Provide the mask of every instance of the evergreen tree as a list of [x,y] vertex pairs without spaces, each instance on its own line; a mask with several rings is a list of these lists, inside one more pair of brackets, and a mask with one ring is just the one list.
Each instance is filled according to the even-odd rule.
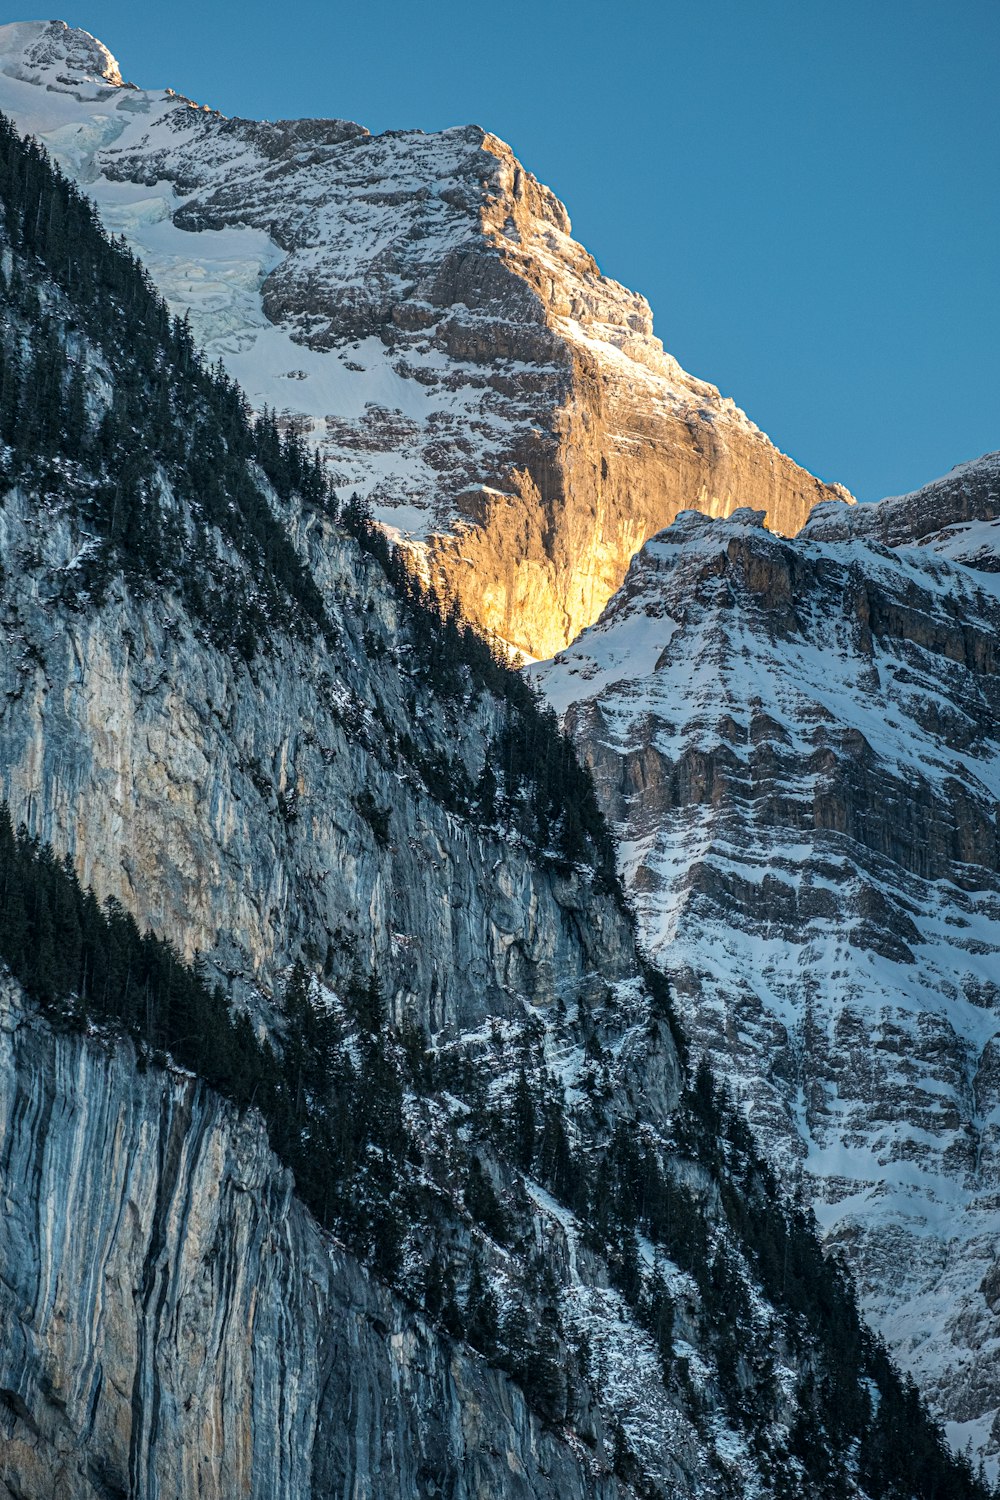
[[524,1171],[531,1171],[535,1154],[535,1104],[523,1065],[517,1077],[511,1111],[511,1124],[513,1140],[513,1151],[515,1160]]
[[495,1358],[499,1348],[499,1315],[496,1295],[486,1283],[480,1261],[477,1256],[472,1262],[465,1302],[464,1323],[469,1342],[488,1358]]

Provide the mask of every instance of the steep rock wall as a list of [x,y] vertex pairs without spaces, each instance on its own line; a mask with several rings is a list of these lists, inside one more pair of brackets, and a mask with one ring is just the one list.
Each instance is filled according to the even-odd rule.
[[62,1500],[106,1500],[110,1497],[300,1500],[311,1494],[368,1497],[574,1497],[613,1500],[619,1485],[537,1422],[515,1386],[462,1346],[443,1341],[368,1277],[356,1262],[320,1231],[296,1199],[255,1115],[241,1120],[193,1079],[155,1070],[139,1074],[129,1048],[55,1033],[26,1007],[16,984],[0,975],[0,1323],[0,1486],[7,1495]]
[[[318,575],[341,634],[336,651],[280,638],[251,664],[214,646],[169,596],[139,601],[118,583],[102,608],[66,609],[59,600],[84,540],[66,518],[41,523],[33,502],[13,492],[0,514],[0,553],[35,565],[8,575],[3,603],[3,695],[0,704],[0,787],[17,821],[76,861],[80,878],[192,954],[205,952],[234,984],[268,982],[298,955],[335,979],[374,968],[394,1005],[431,1031],[473,1029],[488,1015],[520,1008],[521,997],[592,988],[634,970],[632,939],[621,913],[580,874],[541,870],[518,841],[482,834],[446,810],[386,749],[394,731],[416,734],[422,750],[478,772],[493,728],[491,699],[443,705],[412,677],[399,609],[379,570],[325,520],[311,537]],[[364,813],[369,804],[387,817],[384,836]]]
[[[654,335],[651,309],[645,299],[603,276],[591,256],[573,238],[564,206],[524,171],[506,144],[485,135],[481,150],[494,158],[484,181],[480,220],[486,245],[538,302],[503,294],[496,274],[465,281],[466,310],[453,308],[452,317],[470,321],[502,317],[510,340],[527,314],[541,320],[550,342],[550,360],[562,373],[551,411],[512,456],[509,471],[497,473],[469,515],[475,525],[453,538],[435,536],[430,543],[431,562],[467,614],[535,655],[551,655],[595,618],[624,578],[629,561],[645,540],[690,505],[719,517],[746,503],[764,507],[769,527],[786,535],[799,531],[814,504],[848,495],[815,479],[778,451],[729,399],[682,370]],[[484,360],[485,351],[463,342],[452,351]]]

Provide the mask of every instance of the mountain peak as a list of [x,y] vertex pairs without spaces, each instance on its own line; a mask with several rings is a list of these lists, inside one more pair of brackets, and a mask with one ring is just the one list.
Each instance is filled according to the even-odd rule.
[[564,204],[520,163],[509,146],[476,125],[439,132],[392,131],[373,136],[344,121],[259,122],[222,116],[162,90],[123,92],[115,60],[91,37],[59,23],[37,23],[0,33],[0,108],[41,142],[95,201],[107,229],[124,234],[178,315],[191,314],[192,332],[211,362],[220,357],[256,407],[273,409],[315,446],[340,493],[357,492],[476,624],[536,659],[563,649],[615,594],[638,547],[689,505],[719,516],[745,505],[764,510],[774,531],[795,534],[817,501],[851,499],[841,487],[824,484],[778,451],[731,398],[681,368],[659,341],[646,300],[605,275],[573,233]]
[[125,86],[118,63],[107,47],[92,35],[61,20],[13,22],[0,27],[0,70],[10,76],[62,90],[76,89],[83,85],[119,88]]
[[875,504],[859,506],[849,511],[827,502],[815,507],[803,530],[807,540],[837,541],[860,537],[890,546],[941,544],[945,540],[954,541],[956,530],[992,526],[1000,517],[1000,451],[960,464],[946,474],[911,493],[889,497]]

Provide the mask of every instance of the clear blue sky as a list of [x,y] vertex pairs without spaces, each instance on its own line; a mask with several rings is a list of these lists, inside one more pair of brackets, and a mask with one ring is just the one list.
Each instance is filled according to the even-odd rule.
[[249,0],[225,5],[205,0],[146,6],[127,0],[79,0],[62,17],[98,35],[120,59],[126,75],[145,87],[168,85],[227,112],[255,116],[334,115],[356,119],[374,130],[479,122],[510,142],[526,165],[566,201],[577,233],[606,272],[648,296],[663,343],[690,371],[715,382],[787,451],[824,478],[841,480],[865,500],[911,488],[1000,443],[1000,0],[617,0],[511,0],[493,5],[441,1]]

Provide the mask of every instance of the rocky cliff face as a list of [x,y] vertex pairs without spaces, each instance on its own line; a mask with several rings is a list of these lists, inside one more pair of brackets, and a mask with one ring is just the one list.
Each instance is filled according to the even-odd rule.
[[532,655],[549,656],[598,616],[642,542],[688,505],[722,516],[744,503],[762,507],[775,531],[796,533],[815,503],[847,492],[824,485],[780,453],[728,398],[681,370],[654,335],[646,301],[603,275],[571,234],[566,210],[495,137],[475,126],[427,136],[417,131],[372,135],[344,121],[255,122],[223,117],[172,93],[124,86],[115,59],[88,35],[51,21],[0,28],[0,107],[39,139],[94,198],[109,229],[126,234],[176,311],[190,314],[198,339],[238,377],[256,406],[269,405],[318,445],[339,485],[369,496],[382,522],[416,549],[421,564],[457,597],[466,615]]
[[848,1255],[868,1317],[919,1382],[960,1450],[969,1443],[997,1466],[1000,1374],[994,1267],[997,1237],[1000,896],[998,692],[1000,461],[994,454],[910,496],[855,510],[820,509],[794,543],[772,536],[750,510],[719,523],[690,512],[646,546],[599,623],[539,673],[590,763],[621,842],[622,865],[646,939],[670,969],[689,1030],[723,1073],[788,1182],[800,1181],[812,1197],[828,1243]]
[[310,1495],[409,1496],[615,1497],[619,1484],[532,1416],[516,1386],[461,1345],[443,1340],[324,1235],[297,1202],[256,1117],[240,1119],[192,1078],[153,1070],[139,1075],[129,1049],[55,1034],[26,1007],[15,985],[0,979],[0,1177],[5,1205],[0,1228],[0,1443],[0,1484],[7,1495],[71,1500],[198,1495],[223,1500],[239,1495],[298,1500]]
[[[467,1347],[430,1330],[319,1229],[296,1202],[253,1117],[240,1121],[192,1078],[137,1069],[130,1048],[53,1032],[6,983],[0,1133],[6,1212],[0,1238],[0,1287],[10,1303],[0,1355],[5,1440],[0,1476],[13,1495],[234,1495],[531,1495],[605,1498],[634,1492],[622,1480],[689,1497],[772,1495],[788,1462],[758,1455],[762,1416],[725,1400],[717,1320],[692,1273],[644,1240],[642,1266],[669,1285],[677,1359],[668,1376],[646,1325],[616,1287],[607,1258],[574,1213],[525,1175],[495,1164],[510,1228],[499,1245],[467,1221],[455,1163],[477,1146],[465,1093],[508,1115],[518,1074],[542,1077],[589,1153],[624,1119],[707,1204],[714,1260],[730,1254],[753,1315],[730,1331],[747,1387],[766,1403],[768,1443],[789,1429],[803,1358],[790,1314],[764,1300],[706,1169],[671,1140],[680,1111],[681,1067],[667,1026],[653,1019],[625,917],[585,872],[541,864],[524,841],[450,814],[388,748],[396,709],[440,752],[482,754],[491,702],[443,710],[414,678],[412,649],[381,574],[342,536],[315,538],[330,601],[341,579],[340,650],[332,655],[286,641],[245,668],[211,645],[168,595],[138,601],[119,583],[88,620],[58,597],[81,544],[71,519],[12,494],[3,510],[8,665],[2,733],[3,793],[33,830],[73,856],[83,876],[230,980],[231,993],[271,1023],[270,988],[296,954],[336,985],[360,961],[376,972],[397,1021],[424,1028],[437,1054],[465,1070],[434,1101],[413,1100],[414,1130],[451,1218],[447,1271],[464,1297],[474,1264],[484,1265],[502,1300],[527,1278],[535,1321],[554,1305],[564,1329],[573,1400],[555,1431],[539,1424],[516,1385]],[[430,1228],[407,1224],[415,1289]]]
[[140,601],[119,584],[103,608],[60,609],[65,584],[87,541],[63,512],[41,527],[35,499],[13,491],[0,514],[0,550],[33,565],[8,575],[4,604],[4,709],[0,717],[1,786],[16,821],[74,859],[81,877],[103,899],[111,895],[191,956],[209,953],[237,995],[253,983],[267,985],[298,956],[340,979],[356,964],[378,971],[400,1014],[410,1014],[430,1031],[476,1029],[488,1015],[520,1007],[519,995],[590,980],[597,945],[610,962],[609,980],[631,972],[632,937],[612,902],[595,898],[577,874],[538,870],[527,847],[480,833],[429,794],[412,762],[393,748],[406,735],[417,738],[417,754],[477,777],[496,724],[496,704],[483,697],[443,706],[423,678],[398,607],[380,571],[329,521],[315,516],[305,529],[340,642],[336,653],[289,639],[251,664],[205,644],[203,632],[170,595]]
[[[429,796],[415,772],[388,749],[397,711],[427,746],[477,762],[489,737],[490,701],[442,710],[414,677],[406,633],[381,573],[343,536],[315,539],[331,606],[340,588],[340,651],[334,656],[287,642],[248,669],[211,647],[170,598],[138,602],[119,586],[90,620],[60,607],[55,590],[81,544],[65,514],[40,527],[38,514],[14,494],[4,509],[3,557],[34,556],[38,571],[8,575],[6,661],[12,669],[3,724],[3,793],[35,832],[73,856],[82,876],[227,979],[233,996],[267,1019],[272,988],[295,955],[336,983],[360,965],[376,973],[396,1020],[425,1030],[438,1048],[473,1054],[500,1107],[533,1046],[577,1093],[589,1072],[576,1016],[594,1015],[615,1059],[604,1085],[623,1111],[642,1107],[667,1131],[680,1094],[680,1067],[667,1031],[651,1048],[632,937],[620,910],[581,873],[540,866],[520,838],[479,831]],[[14,1494],[203,1494],[305,1497],[308,1493],[614,1496],[612,1427],[622,1422],[648,1474],[696,1496],[714,1451],[682,1392],[667,1398],[651,1341],[610,1286],[602,1259],[575,1247],[574,1217],[536,1188],[518,1233],[556,1268],[575,1338],[592,1342],[610,1404],[579,1405],[568,1443],[541,1428],[516,1386],[471,1351],[434,1335],[317,1230],[268,1153],[261,1125],[238,1121],[191,1079],[136,1074],[133,1056],[53,1034],[10,992],[3,1097],[8,1136],[1,1150],[10,1209],[0,1247],[0,1277],[18,1310],[18,1337],[3,1344],[8,1438],[0,1473]],[[522,1259],[472,1233],[453,1248],[449,1272],[463,1288],[473,1259],[500,1256],[499,1287]],[[454,1153],[468,1106],[454,1103],[455,1118],[433,1112],[418,1126],[430,1152]],[[736,1486],[751,1460],[745,1441],[733,1433]],[[701,1346],[693,1301],[686,1336]],[[679,1295],[696,1296],[678,1271]]]

